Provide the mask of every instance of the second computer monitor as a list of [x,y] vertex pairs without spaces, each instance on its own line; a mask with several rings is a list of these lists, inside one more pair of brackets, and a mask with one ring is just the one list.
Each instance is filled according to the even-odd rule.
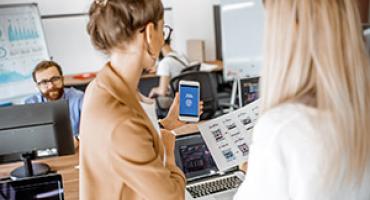
[[73,138],[69,116],[68,102],[63,100],[64,101],[48,102],[49,103],[19,105],[1,108],[0,109],[0,164],[10,162],[19,161],[22,154],[36,152],[36,157],[42,157],[46,150],[59,156],[64,155],[69,155],[74,153],[74,149]]
[[244,106],[258,99],[259,97],[259,77],[255,77],[251,78],[244,78],[240,79],[240,83],[239,81],[240,87],[239,85],[241,94],[240,96],[242,105],[240,106]]

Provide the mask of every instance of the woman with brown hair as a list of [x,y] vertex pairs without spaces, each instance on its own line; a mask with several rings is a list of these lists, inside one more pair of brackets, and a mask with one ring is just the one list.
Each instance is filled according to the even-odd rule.
[[[163,6],[160,0],[96,0],[92,3],[89,13],[90,19],[88,25],[88,32],[95,47],[109,56],[109,62],[105,65],[96,78],[87,88],[81,120],[80,171],[80,198],[84,200],[103,199],[115,200],[122,199],[148,199],[153,200],[184,199],[185,179],[183,173],[176,167],[173,150],[174,146],[174,136],[168,131],[163,131],[158,135],[139,102],[139,97],[137,90],[142,71],[147,67],[153,66],[163,44]],[[169,130],[176,121],[163,120],[162,124]],[[166,156],[164,160],[164,151]]]
[[264,57],[265,61],[261,76],[261,116],[254,130],[254,136],[248,163],[248,169],[245,181],[239,189],[234,199],[263,200],[269,199],[280,200],[366,200],[370,198],[370,67],[362,36],[360,20],[356,1],[350,0],[265,0],[266,18],[265,53]]

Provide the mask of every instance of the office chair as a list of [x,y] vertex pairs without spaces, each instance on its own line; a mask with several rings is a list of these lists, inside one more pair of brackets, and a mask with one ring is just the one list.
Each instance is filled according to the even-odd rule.
[[[170,95],[168,96],[162,96],[156,97],[156,107],[157,117],[160,119],[162,119],[166,117],[173,100],[174,94],[171,89],[170,91]],[[191,64],[190,66],[183,69],[180,74],[188,72],[199,71],[200,71],[201,63]],[[158,86],[159,84],[159,79],[157,84]]]
[[181,72],[181,73],[190,72],[196,71],[200,71],[201,64],[200,63],[196,63],[196,64],[191,65],[188,67],[184,68]]
[[171,90],[174,95],[178,90],[180,80],[196,81],[200,83],[200,99],[204,102],[204,106],[203,113],[200,118],[201,120],[208,119],[215,117],[220,114],[223,114],[223,109],[230,108],[230,105],[220,104],[217,94],[217,83],[215,79],[211,73],[198,71],[199,72],[186,72],[179,75],[171,79],[170,84]]
[[153,88],[158,86],[159,85],[160,77],[156,75],[151,75],[153,76],[146,76],[141,78],[139,82],[139,86],[138,87],[140,92],[145,96],[149,96],[149,94],[152,89]]

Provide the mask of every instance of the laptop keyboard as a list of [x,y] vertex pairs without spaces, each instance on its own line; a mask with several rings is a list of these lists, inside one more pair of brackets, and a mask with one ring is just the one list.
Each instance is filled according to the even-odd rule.
[[210,181],[199,183],[192,185],[187,186],[187,189],[193,198],[198,198],[212,194],[236,188],[238,188],[242,182],[242,180],[236,176],[234,175],[235,176],[222,177],[222,178]]

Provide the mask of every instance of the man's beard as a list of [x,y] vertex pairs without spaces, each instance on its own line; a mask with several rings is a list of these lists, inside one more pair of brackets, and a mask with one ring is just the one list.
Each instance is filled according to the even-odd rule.
[[60,99],[63,95],[64,91],[63,87],[61,88],[52,88],[43,93],[42,93],[45,98],[47,98],[48,101],[55,101]]

